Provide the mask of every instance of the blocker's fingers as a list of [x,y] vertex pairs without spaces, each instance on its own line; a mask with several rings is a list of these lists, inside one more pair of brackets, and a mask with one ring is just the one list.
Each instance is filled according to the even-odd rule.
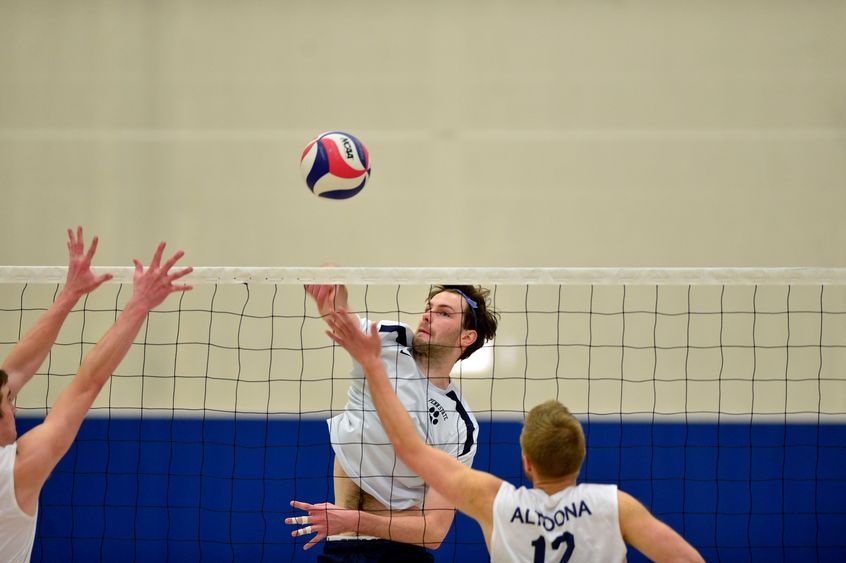
[[291,534],[295,537],[306,535],[313,533],[312,526],[308,526],[296,530]]

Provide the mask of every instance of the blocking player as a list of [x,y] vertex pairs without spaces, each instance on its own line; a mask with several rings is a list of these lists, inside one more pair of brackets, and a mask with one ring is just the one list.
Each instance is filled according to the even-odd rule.
[[149,312],[173,292],[190,290],[191,286],[172,283],[190,272],[191,268],[169,271],[184,253],[180,250],[162,265],[160,261],[166,244],[159,245],[148,268],[135,259],[134,292],[114,324],[85,357],[77,373],[59,397],[43,422],[17,439],[14,399],[21,388],[31,379],[46,357],[55,340],[64,321],[79,298],[112,277],[108,274],[95,276],[89,268],[97,246],[96,236],[86,253],[81,226],[75,236],[72,230],[68,230],[70,258],[66,284],[56,300],[11,351],[0,369],[0,562],[26,562],[30,560],[35,534],[40,491],[52,471],[70,447],[86,414],[103,386],[126,354]]
[[369,387],[384,428],[394,445],[398,457],[445,498],[480,524],[493,562],[560,562],[625,561],[627,542],[654,561],[703,562],[701,555],[671,528],[657,519],[638,501],[613,485],[575,484],[585,453],[585,439],[580,423],[558,401],[548,401],[532,409],[526,418],[520,439],[524,469],[534,488],[516,487],[491,474],[473,470],[423,442],[393,390],[379,356],[379,339],[375,329],[365,334],[344,310],[332,314],[330,336],[348,351],[364,369]]
[[[307,511],[308,515],[285,519],[286,523],[304,526],[292,532],[294,536],[315,534],[305,546],[307,550],[326,537],[320,561],[432,561],[432,556],[425,548],[436,549],[447,533],[454,517],[454,505],[433,489],[426,487],[422,479],[396,456],[376,414],[361,365],[354,363],[345,411],[328,421],[332,446],[335,454],[334,475],[335,504],[323,503],[315,505],[294,500],[291,506]],[[478,423],[449,376],[456,362],[468,357],[496,334],[497,316],[487,304],[488,291],[479,286],[436,286],[430,293],[415,334],[408,325],[387,321],[375,323],[359,317],[352,320],[360,330],[374,329],[378,342],[377,354],[402,402],[402,407],[412,418],[415,431],[430,444],[461,465],[470,466],[476,451]],[[337,309],[348,309],[347,292],[344,286],[310,285],[305,288],[315,300],[321,315],[327,318]]]

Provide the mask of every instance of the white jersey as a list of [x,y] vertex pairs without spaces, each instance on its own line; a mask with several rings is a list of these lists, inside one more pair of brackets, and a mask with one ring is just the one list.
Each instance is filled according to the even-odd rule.
[[17,442],[7,446],[0,447],[0,561],[7,563],[25,563],[30,561],[35,536],[37,516],[37,506],[35,516],[28,515],[19,507],[15,493],[14,478],[14,467],[16,458]]
[[514,563],[518,562],[577,563],[609,562],[618,563],[625,560],[627,549],[619,526],[617,487],[613,485],[582,484],[568,487],[550,496],[540,489],[517,488],[504,481],[493,503],[493,526],[490,543],[491,562]]
[[[425,483],[398,459],[378,416],[361,366],[354,361],[347,403],[344,412],[328,420],[331,442],[337,459],[347,475],[353,479],[360,488],[394,511],[422,505],[426,490]],[[444,390],[430,384],[426,376],[420,372],[411,352],[413,333],[408,325],[382,321],[377,324],[382,343],[381,357],[388,376],[400,401],[409,413],[420,437],[428,443],[471,467],[477,446],[478,423],[452,383]],[[369,332],[370,322],[360,318],[362,329]]]

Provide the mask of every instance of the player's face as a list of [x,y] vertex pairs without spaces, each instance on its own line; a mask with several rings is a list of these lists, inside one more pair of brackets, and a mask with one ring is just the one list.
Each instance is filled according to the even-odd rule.
[[0,388],[0,394],[2,394],[2,398],[0,398],[0,414],[2,414],[2,418],[0,418],[0,445],[5,446],[14,443],[17,437],[15,422],[15,417],[16,409],[12,402],[11,391],[8,384]]
[[435,346],[455,349],[459,347],[460,337],[462,332],[464,299],[459,295],[448,291],[444,291],[434,296],[429,302],[418,326],[414,339],[414,347],[418,349],[427,346]]

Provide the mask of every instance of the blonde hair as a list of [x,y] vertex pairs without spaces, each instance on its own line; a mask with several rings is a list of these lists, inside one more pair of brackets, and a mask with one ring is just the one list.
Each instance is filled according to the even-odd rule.
[[584,432],[579,422],[564,405],[554,400],[550,400],[534,407],[527,416],[520,437],[520,443],[524,454],[532,464],[539,475],[548,478],[555,478],[577,473],[580,469],[586,453]]

